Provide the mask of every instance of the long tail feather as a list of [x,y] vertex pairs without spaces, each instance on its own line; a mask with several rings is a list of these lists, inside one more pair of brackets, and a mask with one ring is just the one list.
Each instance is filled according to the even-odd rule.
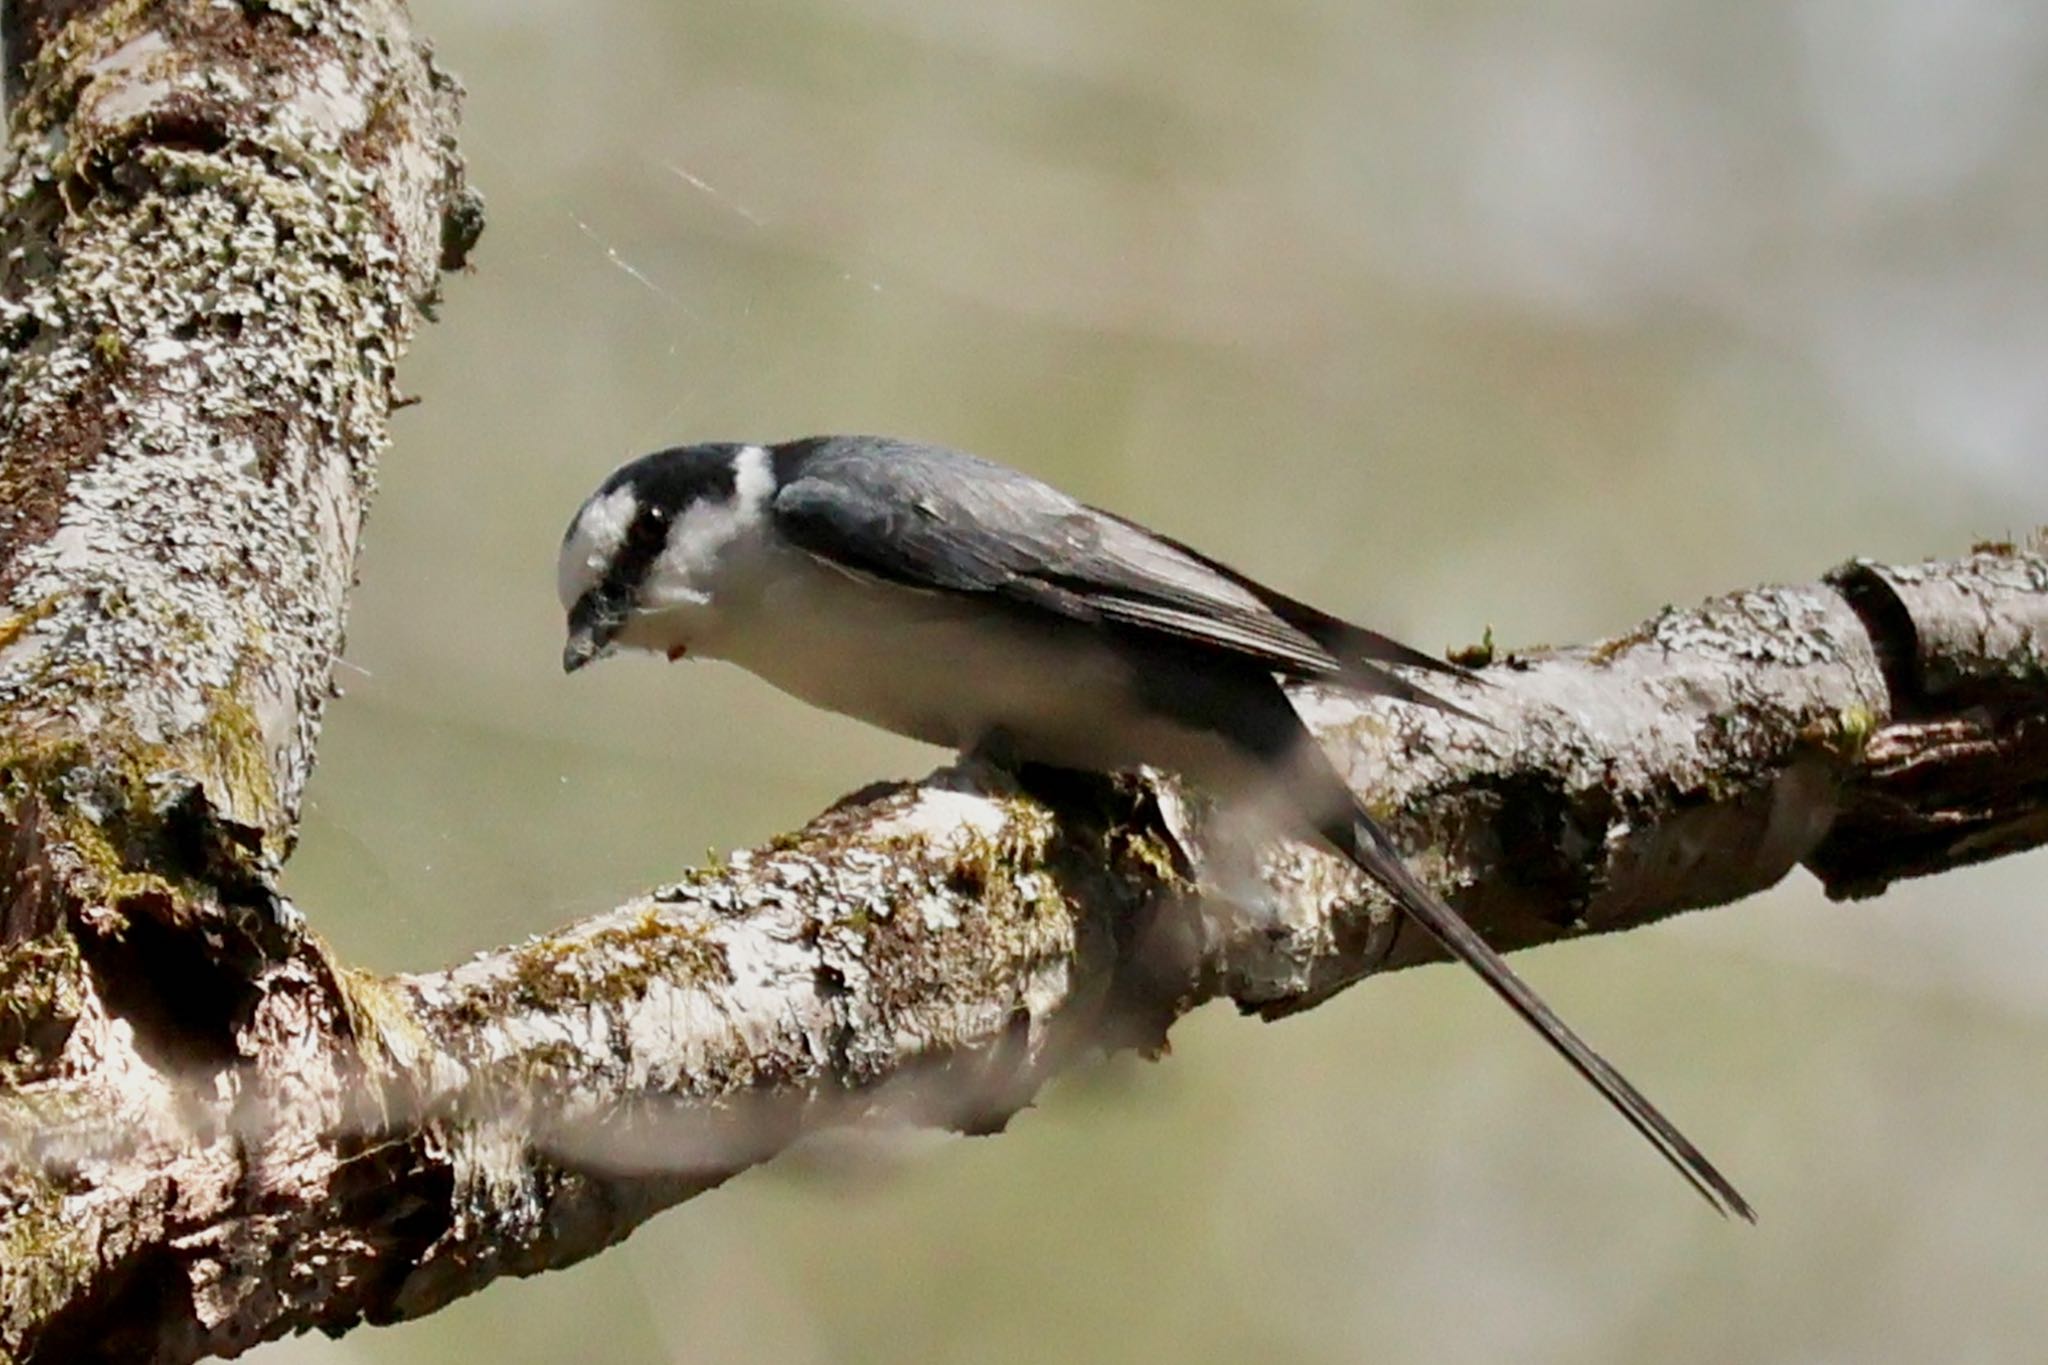
[[1346,661],[1342,675],[1328,682],[1339,687],[1347,687],[1363,694],[1388,696],[1408,703],[1426,707],[1494,728],[1491,722],[1473,712],[1405,679],[1388,669],[1370,664]]
[[1484,682],[1479,674],[1443,658],[1413,648],[1380,633],[1356,625],[1275,593],[1267,604],[1290,623],[1311,636],[1341,662],[1349,664],[1370,663],[1398,665],[1469,682]]
[[1393,893],[1402,907],[1448,951],[1476,973],[1618,1111],[1717,1211],[1756,1222],[1755,1210],[1705,1156],[1628,1081],[1564,1023],[1455,910],[1441,900],[1409,870],[1382,829],[1362,811],[1355,811],[1349,823],[1334,823],[1322,832],[1338,849]]

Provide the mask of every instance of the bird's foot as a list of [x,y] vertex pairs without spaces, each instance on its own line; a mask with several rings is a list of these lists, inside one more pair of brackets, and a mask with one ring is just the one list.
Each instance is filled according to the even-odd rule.
[[1023,765],[1016,736],[1005,727],[998,726],[984,732],[967,748],[961,752],[959,759],[961,766],[978,766],[995,769],[1006,774],[1015,775]]

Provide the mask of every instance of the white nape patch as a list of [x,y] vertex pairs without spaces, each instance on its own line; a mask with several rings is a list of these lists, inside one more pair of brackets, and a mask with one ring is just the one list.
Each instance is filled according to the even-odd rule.
[[731,567],[729,552],[739,543],[756,535],[765,525],[767,504],[776,487],[769,453],[761,446],[744,446],[733,456],[734,492],[727,500],[699,499],[690,504],[671,526],[663,552],[655,561],[639,600],[642,608],[652,611],[710,604],[727,570]]
[[631,487],[622,487],[592,498],[580,510],[563,545],[558,562],[558,594],[565,612],[573,607],[578,599],[601,579],[622,546],[637,510],[637,500]]
[[741,447],[735,458],[735,490],[741,516],[750,519],[758,516],[765,501],[775,490],[775,480],[769,452],[758,444]]

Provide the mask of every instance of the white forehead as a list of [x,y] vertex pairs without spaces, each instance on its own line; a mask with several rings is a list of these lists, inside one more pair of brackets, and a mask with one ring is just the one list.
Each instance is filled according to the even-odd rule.
[[622,546],[639,506],[636,495],[630,486],[624,486],[592,497],[579,511],[562,546],[558,564],[558,594],[565,611],[601,579]]

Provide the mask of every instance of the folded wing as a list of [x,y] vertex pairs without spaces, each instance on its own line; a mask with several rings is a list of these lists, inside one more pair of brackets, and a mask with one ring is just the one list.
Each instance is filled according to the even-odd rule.
[[777,448],[784,481],[772,508],[785,537],[827,563],[919,590],[990,595],[1021,610],[1046,612],[1231,653],[1290,679],[1327,682],[1454,710],[1458,709],[1385,670],[1388,663],[1463,677],[1463,671],[1287,597],[1177,542],[1086,505],[1027,475],[965,454],[908,443],[862,441],[858,458],[830,437]]

